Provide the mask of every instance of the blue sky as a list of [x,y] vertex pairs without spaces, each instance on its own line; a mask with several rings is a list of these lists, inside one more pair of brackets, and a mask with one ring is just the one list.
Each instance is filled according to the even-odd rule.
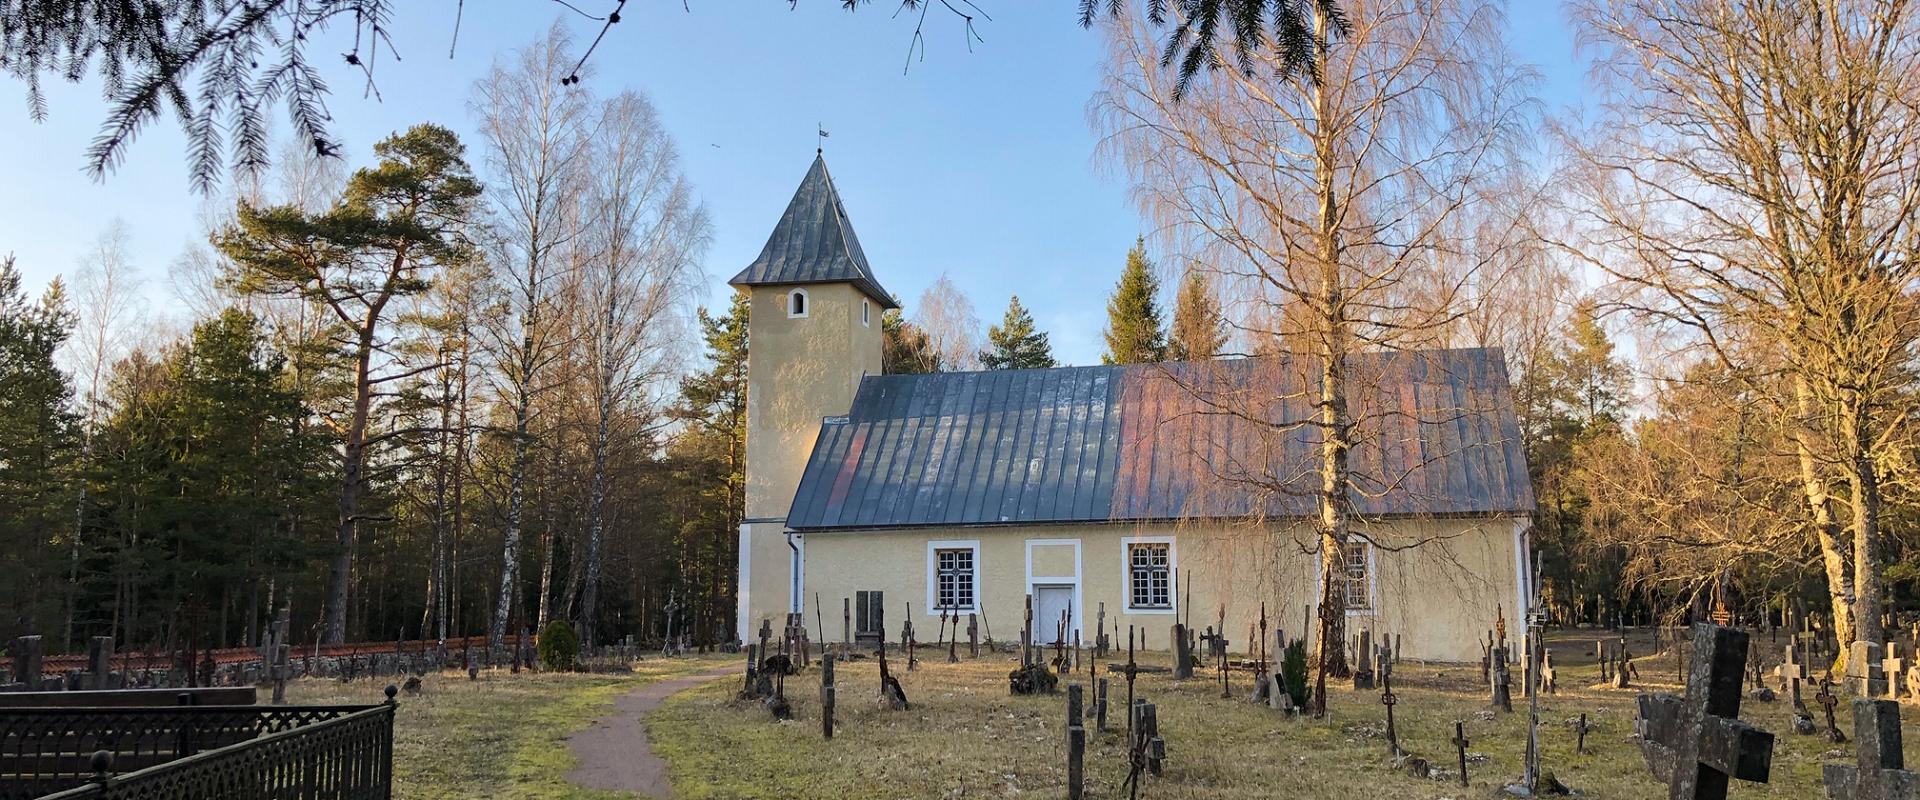
[[[885,0],[850,15],[834,0],[804,0],[791,12],[783,1],[694,3],[690,14],[676,2],[633,3],[594,57],[590,82],[604,94],[631,87],[651,96],[684,155],[684,167],[712,215],[716,236],[705,260],[713,302],[725,302],[724,281],[755,256],[813,156],[816,123],[830,132],[825,154],[869,258],[883,285],[909,302],[944,271],[972,298],[984,322],[997,321],[1010,292],[1018,292],[1053,339],[1057,356],[1068,363],[1097,363],[1106,295],[1142,223],[1121,178],[1096,161],[1085,107],[1097,84],[1101,37],[1076,25],[1075,4],[1061,0],[983,0],[990,15],[969,53],[958,21],[935,10],[928,18],[925,54],[904,71],[914,23]],[[98,184],[83,174],[84,152],[105,110],[93,85],[51,85],[51,120],[37,124],[26,117],[23,85],[0,78],[0,177],[0,253],[14,253],[32,286],[68,272],[114,216],[126,221],[152,312],[178,318],[166,282],[167,265],[200,233],[177,128],[169,118],[147,129],[120,168]],[[524,44],[558,18],[585,43],[600,26],[546,3],[468,4],[456,54],[447,59],[453,0],[410,0],[393,26],[404,61],[379,65],[380,101],[363,98],[354,74],[335,72],[331,110],[354,167],[369,161],[371,142],[412,123],[431,121],[451,126],[477,148],[465,103],[472,84],[496,54]],[[1580,103],[1584,79],[1560,3],[1521,1],[1509,8],[1510,40],[1518,55],[1541,71],[1540,94],[1550,112]],[[346,50],[339,40],[320,40],[314,54]],[[611,2],[585,0],[589,12]]]

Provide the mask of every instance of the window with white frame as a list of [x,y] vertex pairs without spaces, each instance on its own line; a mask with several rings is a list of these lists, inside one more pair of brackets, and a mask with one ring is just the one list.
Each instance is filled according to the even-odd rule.
[[1128,545],[1129,581],[1129,607],[1139,609],[1168,609],[1172,608],[1171,544],[1166,542],[1137,542]]
[[934,553],[935,591],[935,611],[971,611],[975,609],[976,563],[976,551],[969,547],[935,548]]
[[808,316],[808,306],[809,298],[805,289],[794,289],[788,295],[788,317],[793,318],[803,318]]
[[1372,608],[1371,577],[1371,545],[1363,540],[1347,543],[1345,550],[1345,605],[1348,610],[1367,610]]
[[862,325],[870,327],[870,317],[871,301],[867,299],[862,299]]

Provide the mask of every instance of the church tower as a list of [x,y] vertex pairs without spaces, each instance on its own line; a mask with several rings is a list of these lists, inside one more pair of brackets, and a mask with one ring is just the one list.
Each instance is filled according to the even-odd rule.
[[728,283],[750,296],[745,515],[739,534],[738,635],[744,643],[757,634],[761,619],[772,619],[778,632],[787,612],[801,610],[803,543],[787,533],[786,517],[824,417],[846,415],[863,375],[882,373],[882,313],[898,306],[874,277],[822,157],[818,154],[758,257]]

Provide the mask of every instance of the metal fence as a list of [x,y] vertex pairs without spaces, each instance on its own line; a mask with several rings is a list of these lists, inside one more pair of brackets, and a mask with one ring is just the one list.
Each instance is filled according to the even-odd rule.
[[0,800],[45,797],[72,800],[79,798],[385,798],[390,795],[393,704],[371,706],[265,707],[223,706],[104,709],[97,708],[23,709],[0,713]]

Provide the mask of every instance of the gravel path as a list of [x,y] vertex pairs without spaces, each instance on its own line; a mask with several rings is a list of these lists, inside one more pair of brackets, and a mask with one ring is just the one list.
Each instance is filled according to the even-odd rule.
[[614,703],[615,713],[571,737],[568,745],[581,764],[567,775],[573,784],[597,789],[633,792],[648,798],[669,798],[672,794],[667,765],[651,750],[643,720],[668,697],[676,693],[737,672],[731,668],[721,668],[710,672],[652,683],[638,688],[616,699]]

